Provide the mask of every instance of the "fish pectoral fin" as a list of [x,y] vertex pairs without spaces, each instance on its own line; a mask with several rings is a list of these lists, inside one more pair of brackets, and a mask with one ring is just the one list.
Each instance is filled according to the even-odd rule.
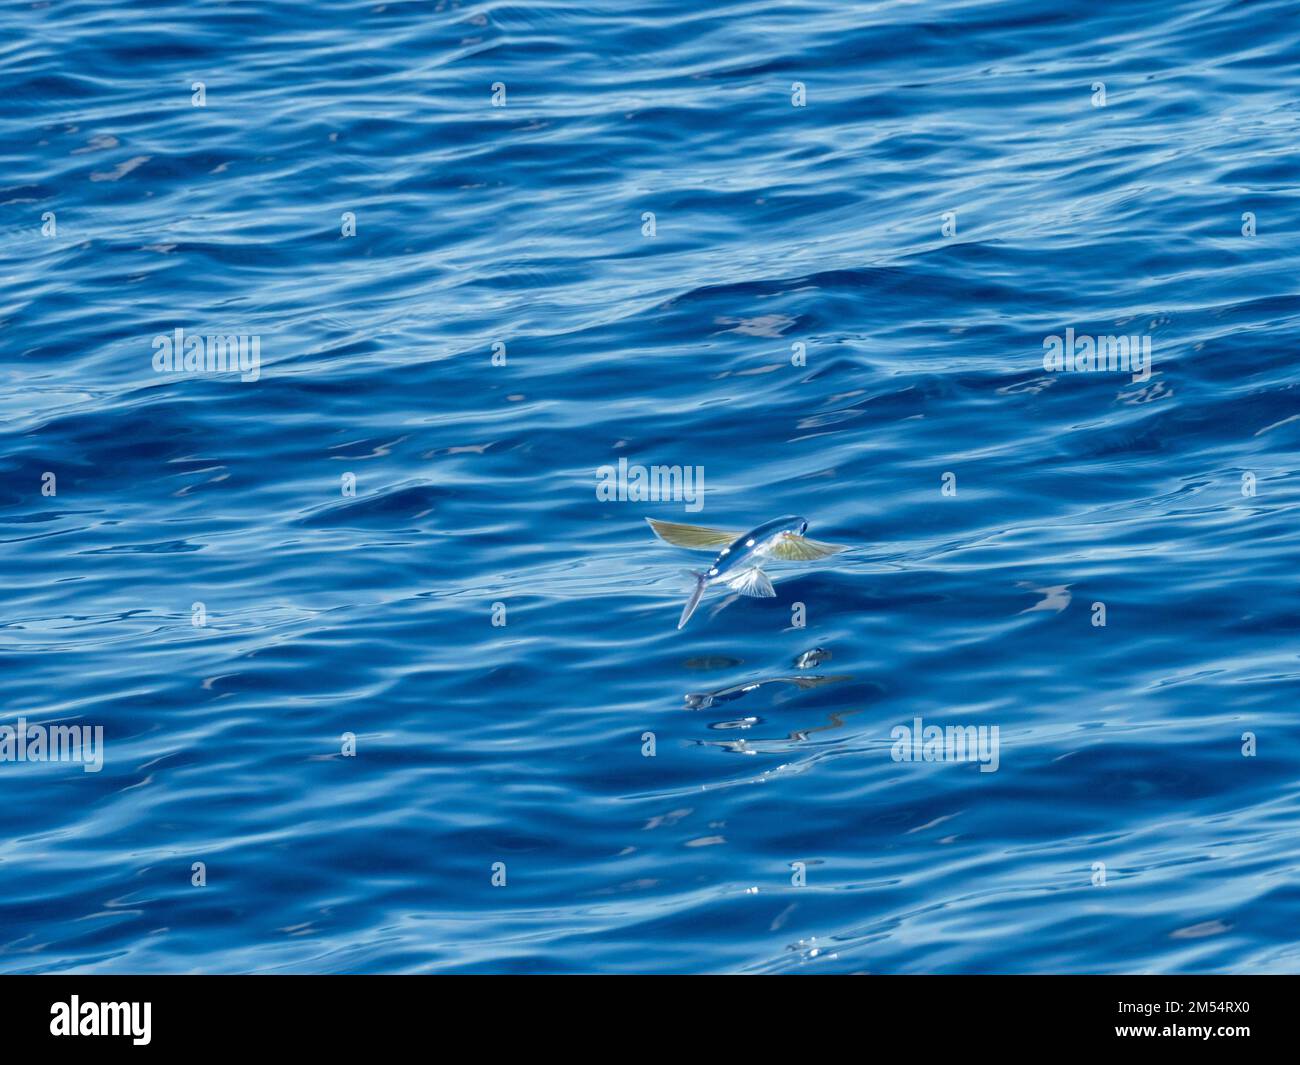
[[780,540],[769,552],[772,557],[787,561],[813,561],[849,549],[847,545],[839,545],[821,542],[792,534]]
[[659,538],[672,545],[692,549],[708,549],[728,544],[738,538],[739,533],[724,531],[681,523],[669,522],[647,517],[646,521]]
[[755,567],[742,572],[727,582],[728,587],[742,595],[757,597],[775,597],[776,593],[770,580],[760,568]]

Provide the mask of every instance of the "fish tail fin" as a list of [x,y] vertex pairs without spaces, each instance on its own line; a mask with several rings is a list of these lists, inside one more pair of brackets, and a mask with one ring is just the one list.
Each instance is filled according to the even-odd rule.
[[686,604],[681,615],[677,628],[681,630],[685,626],[697,607],[707,586],[708,580],[707,574],[700,572],[692,572],[692,576],[696,579],[696,586]]

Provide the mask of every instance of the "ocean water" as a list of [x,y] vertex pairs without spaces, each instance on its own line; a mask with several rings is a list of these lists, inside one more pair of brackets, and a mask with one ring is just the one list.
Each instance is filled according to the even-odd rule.
[[[0,781],[0,972],[1157,972],[1293,972],[1300,968],[1300,650],[1295,587],[1300,86],[1300,13],[1284,2],[735,3],[55,3],[0,13],[0,720],[15,736]],[[644,517],[739,531],[788,513],[848,551],[813,562],[771,564],[772,599],[712,590],[685,630],[675,626],[701,555],[656,541]],[[102,730],[101,767],[16,756],[18,721]],[[246,336],[245,372],[157,371],[175,334]],[[906,759],[916,721],[997,735],[996,758]],[[677,499],[601,499],[602,467],[689,470]],[[1126,370],[1044,362],[1068,338],[1126,336],[1151,359]]]

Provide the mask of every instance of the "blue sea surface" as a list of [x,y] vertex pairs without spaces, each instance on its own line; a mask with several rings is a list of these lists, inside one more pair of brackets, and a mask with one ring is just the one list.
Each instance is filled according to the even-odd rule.
[[[806,2],[416,3],[55,1],[5,5],[0,30],[0,725],[102,727],[102,769],[36,758],[0,760],[0,972],[1190,973],[1300,971],[1300,612],[1296,611],[1300,165],[1300,8],[1281,0]],[[788,513],[845,553],[769,566],[775,598],[711,589],[685,629],[675,628],[695,570],[711,557],[657,541],[645,516],[738,532]],[[255,338],[260,361],[252,373],[155,369],[176,332]],[[1143,372],[1044,365],[1066,334],[1150,343]],[[916,722],[998,732],[997,760],[910,758]],[[703,476],[665,500],[599,489],[621,462]]]

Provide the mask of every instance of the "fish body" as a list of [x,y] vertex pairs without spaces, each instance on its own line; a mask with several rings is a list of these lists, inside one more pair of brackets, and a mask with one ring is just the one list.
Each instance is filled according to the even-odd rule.
[[774,597],[776,592],[761,566],[769,559],[808,560],[820,558],[845,549],[842,545],[825,544],[804,538],[809,523],[798,515],[786,515],[766,522],[745,533],[739,534],[646,518],[657,536],[674,545],[698,549],[707,549],[724,544],[707,571],[693,572],[696,585],[682,612],[677,629],[683,628],[695,610],[709,586],[722,583],[741,594],[759,597]]
[[721,550],[707,574],[713,584],[731,579],[728,575],[752,568],[771,557],[774,549],[778,544],[793,535],[802,535],[807,529],[808,522],[800,516],[788,515],[763,523],[749,532],[737,537]]

